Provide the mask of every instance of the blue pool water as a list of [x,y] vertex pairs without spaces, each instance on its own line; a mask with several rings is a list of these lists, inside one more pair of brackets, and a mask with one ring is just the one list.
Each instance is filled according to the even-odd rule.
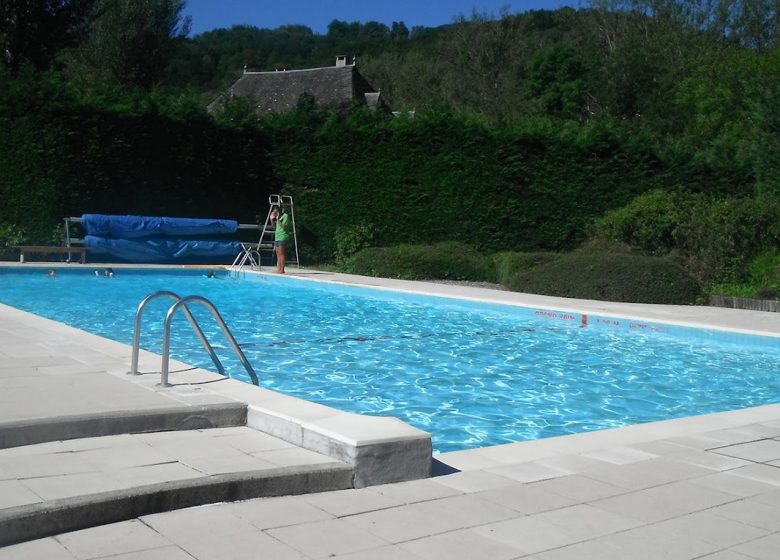
[[[41,269],[0,268],[0,301],[127,344],[131,343],[136,305],[148,294],[164,288],[182,295],[201,294],[214,302],[257,372],[262,386],[352,412],[395,416],[432,433],[434,449],[444,452],[766,404],[780,401],[779,340],[609,318],[503,306],[263,276],[206,278],[204,271],[118,269],[115,278],[95,277],[91,270],[61,268],[53,280]],[[172,357],[212,370],[213,366],[182,315],[173,322]],[[192,308],[232,377],[247,377],[206,310],[196,306]],[[171,300],[153,301],[144,314],[142,347],[161,353],[162,320]]]

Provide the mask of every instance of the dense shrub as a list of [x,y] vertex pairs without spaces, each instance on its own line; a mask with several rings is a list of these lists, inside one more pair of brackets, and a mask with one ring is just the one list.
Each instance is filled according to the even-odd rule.
[[780,251],[775,248],[763,252],[750,262],[747,268],[751,278],[754,282],[765,287],[771,287],[780,288]]
[[492,260],[482,255],[472,248],[463,244],[454,242],[446,242],[430,245],[401,245],[390,247],[364,249],[356,254],[344,265],[345,271],[355,274],[373,276],[414,280],[427,279],[467,280],[472,281],[492,281],[495,277]]
[[643,303],[676,304],[694,304],[700,294],[699,285],[681,267],[668,259],[629,254],[583,253],[561,254],[557,259],[529,269],[519,270],[507,279],[506,286],[511,290],[552,296]]
[[349,258],[361,250],[369,247],[373,245],[375,234],[375,227],[363,223],[359,223],[336,229],[334,236],[335,252],[334,256],[337,263],[344,263]]
[[719,282],[740,282],[750,277],[746,265],[763,251],[780,247],[780,197],[763,197],[759,198],[730,198],[710,201],[705,205],[694,207],[692,213],[682,229],[681,236],[683,240],[681,250],[689,258],[688,269],[704,283]]
[[681,243],[681,229],[685,227],[690,218],[693,207],[701,204],[702,197],[694,194],[656,189],[638,196],[625,206],[608,212],[596,222],[593,233],[593,237],[623,242],[641,249],[650,254],[661,255],[679,247]]
[[6,250],[13,247],[15,245],[21,244],[24,238],[24,234],[22,230],[14,225],[6,224],[0,224],[0,250]]
[[500,253],[487,258],[460,243],[441,243],[432,245],[402,245],[390,247],[363,249],[346,262],[345,271],[363,275],[407,279],[441,279],[483,281],[498,281],[510,290],[562,297],[644,303],[693,304],[701,294],[698,284],[684,269],[669,259],[622,253],[577,252],[564,254],[546,253]]
[[743,282],[721,283],[713,285],[711,289],[712,294],[741,297],[747,297],[763,299],[777,299],[780,289],[780,251],[776,249],[770,249],[760,254],[747,264],[747,279]]
[[639,196],[623,207],[612,211],[596,222],[593,232],[594,238],[623,242],[653,255],[676,254],[690,271],[702,284],[745,281],[748,276],[747,263],[763,251],[780,246],[780,197],[746,198],[727,198],[717,199],[695,194],[657,190]]
[[503,252],[492,255],[492,259],[494,260],[496,281],[506,286],[512,277],[520,272],[529,270],[540,265],[557,259],[560,255],[556,253],[542,252],[529,253],[517,252]]

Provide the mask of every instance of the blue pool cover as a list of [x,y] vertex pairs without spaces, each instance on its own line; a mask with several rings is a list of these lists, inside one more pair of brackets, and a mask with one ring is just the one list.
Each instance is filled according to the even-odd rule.
[[102,237],[110,237],[120,239],[129,239],[143,237],[193,236],[203,236],[232,234],[237,231],[238,223],[233,220],[157,217],[123,215],[83,214],[81,220],[87,235]]
[[206,257],[211,258],[233,259],[240,250],[240,243],[236,241],[195,240],[150,238],[142,239],[116,239],[87,235],[84,239],[85,246],[92,252],[98,254],[107,254],[126,261],[141,263],[153,263],[194,260]]
[[240,251],[240,243],[236,240],[224,240],[225,235],[236,234],[238,223],[232,220],[159,217],[124,215],[83,214],[81,223],[85,231],[84,244],[91,253],[99,255],[109,255],[114,258],[139,263],[193,262],[205,259],[212,260],[232,260]]

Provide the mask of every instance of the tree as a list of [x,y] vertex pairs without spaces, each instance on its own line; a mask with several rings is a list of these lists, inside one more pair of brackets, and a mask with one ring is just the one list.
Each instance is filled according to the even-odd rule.
[[327,31],[327,36],[333,39],[356,38],[360,32],[360,23],[356,21],[349,23],[345,21],[334,19],[328,24]]
[[497,21],[490,15],[473,11],[470,21],[462,17],[456,19],[446,40],[441,42],[439,56],[454,66],[448,73],[449,80],[443,81],[443,93],[454,107],[477,107],[486,114],[493,115],[504,114],[512,108],[511,98],[517,89],[522,72],[522,63],[527,57],[528,44],[519,32],[518,19],[504,10]]
[[71,54],[70,65],[71,71],[125,86],[139,86],[147,89],[159,83],[167,66],[172,58],[175,41],[186,37],[190,26],[189,18],[182,18],[185,0],[98,0],[90,15],[88,36],[85,42]]
[[780,97],[776,85],[780,75],[780,46],[769,52],[763,61],[763,68],[753,76],[749,85],[752,90],[753,111],[751,116],[758,128],[757,140],[753,148],[757,180],[756,190],[758,195],[765,195],[780,196]]
[[409,39],[410,34],[409,30],[403,21],[398,22],[394,21],[392,23],[390,34],[393,39],[399,41],[405,41]]
[[86,17],[95,0],[0,0],[0,61],[14,72],[23,64],[28,62],[40,69],[48,68],[58,52],[77,43],[83,30]]
[[550,115],[568,118],[577,118],[582,114],[585,89],[584,68],[576,53],[570,48],[563,45],[556,45],[545,51],[540,51],[532,58],[527,82],[530,92],[538,101],[543,112]]

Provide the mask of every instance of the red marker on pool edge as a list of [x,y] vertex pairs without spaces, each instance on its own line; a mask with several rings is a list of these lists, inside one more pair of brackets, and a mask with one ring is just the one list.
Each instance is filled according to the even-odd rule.
[[581,326],[583,327],[587,327],[588,321],[587,315],[586,314],[582,314],[581,319]]

